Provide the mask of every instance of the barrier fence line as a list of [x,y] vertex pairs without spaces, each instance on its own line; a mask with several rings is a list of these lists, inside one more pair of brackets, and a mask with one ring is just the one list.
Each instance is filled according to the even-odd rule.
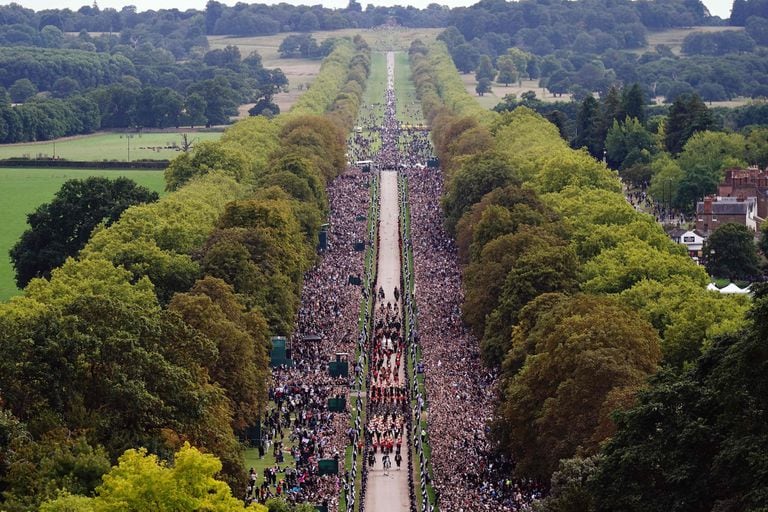
[[[405,314],[405,336],[407,341],[409,365],[406,374],[407,384],[411,391],[413,412],[409,419],[412,424],[412,441],[409,445],[409,449],[419,454],[419,490],[418,511],[423,512],[435,512],[439,510],[431,497],[435,494],[431,484],[431,469],[425,447],[425,436],[428,440],[426,420],[422,426],[422,417],[427,409],[426,389],[423,382],[419,384],[420,356],[418,330],[418,309],[413,298],[414,280],[412,246],[410,234],[410,211],[408,201],[408,178],[400,175],[398,182],[400,201],[400,220],[402,271],[402,285]],[[413,472],[414,462],[409,465],[409,484],[415,496],[415,485]],[[416,508],[416,504],[412,502],[412,509]]]
[[379,174],[373,174],[370,182],[371,196],[368,213],[368,230],[365,266],[362,287],[362,300],[357,343],[356,347],[355,374],[353,389],[356,394],[355,407],[350,419],[353,431],[347,453],[351,459],[351,468],[343,486],[343,503],[347,512],[361,512],[364,507],[365,483],[367,472],[362,460],[358,460],[358,443],[361,438],[363,426],[365,422],[365,395],[367,387],[367,369],[366,342],[372,329],[373,309],[377,268],[379,205]]

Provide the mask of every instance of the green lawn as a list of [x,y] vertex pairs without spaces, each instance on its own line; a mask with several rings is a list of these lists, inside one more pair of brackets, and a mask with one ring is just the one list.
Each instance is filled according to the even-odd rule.
[[[264,458],[259,459],[258,448],[250,448],[246,449],[244,454],[245,458],[245,468],[248,472],[250,468],[254,468],[258,476],[258,480],[259,484],[264,481],[263,476],[263,472],[265,468],[273,466],[277,463],[273,454],[273,445],[269,449],[265,454]],[[278,466],[282,469],[289,467],[295,467],[295,460],[288,450],[291,448],[287,445],[284,454],[284,462]],[[278,477],[278,481],[282,480],[283,476],[281,473]],[[285,441],[289,441],[286,437]]]
[[150,189],[162,193],[164,184],[162,171],[145,171],[66,169],[0,168],[0,300],[5,300],[18,293],[13,278],[13,270],[8,257],[8,252],[26,228],[26,216],[41,204],[49,201],[64,182],[70,179],[83,178],[90,176],[103,176],[114,177],[125,176]]
[[[180,144],[182,131],[177,132],[129,134],[117,133],[103,133],[60,140],[21,144],[0,144],[0,159],[19,157],[35,158],[39,156],[64,158],[69,160],[84,161],[118,160],[122,161],[144,159],[170,159],[181,153],[177,150],[165,148]],[[222,132],[190,132],[189,139],[198,141],[217,140],[221,137]]]
[[410,65],[407,52],[397,52],[395,55],[395,84],[397,112],[397,120],[413,124],[419,124],[424,122],[422,111],[416,95],[415,85],[411,79],[411,74]]

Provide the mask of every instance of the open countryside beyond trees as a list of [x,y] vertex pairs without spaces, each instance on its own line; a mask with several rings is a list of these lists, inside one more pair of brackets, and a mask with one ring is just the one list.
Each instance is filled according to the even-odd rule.
[[179,155],[183,143],[181,133],[187,133],[188,141],[193,143],[218,140],[221,136],[221,132],[169,132],[159,133],[144,132],[140,133],[102,133],[35,143],[0,145],[0,159],[21,158],[54,158],[77,161],[100,161],[104,160],[133,161],[145,159],[154,160],[169,160]]
[[91,176],[100,176],[115,178],[122,176],[132,179],[137,183],[162,194],[165,185],[161,171],[102,170],[43,168],[39,169],[21,168],[0,168],[0,256],[0,300],[7,300],[18,293],[13,276],[13,269],[7,256],[9,251],[26,228],[26,216],[42,204],[50,200],[66,180],[81,179]]
[[[350,0],[347,7],[241,4],[231,6],[211,0],[201,9],[147,11],[89,6],[35,12],[15,4],[0,7],[0,152],[30,168],[0,169],[0,250],[13,263],[0,271],[0,510],[56,512],[161,509],[182,512],[677,512],[768,510],[768,373],[768,0],[734,0],[730,18],[714,17],[699,0],[486,0],[466,7],[381,7]],[[45,169],[71,159],[82,166],[150,166],[169,158],[165,171]]]

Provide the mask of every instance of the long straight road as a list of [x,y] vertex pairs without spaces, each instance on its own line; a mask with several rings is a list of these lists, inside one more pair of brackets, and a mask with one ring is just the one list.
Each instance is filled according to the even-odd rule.
[[[409,410],[405,382],[405,354],[402,332],[402,310],[399,293],[395,291],[400,286],[401,278],[398,183],[398,170],[380,170],[380,201],[377,294],[374,318],[376,325],[371,342],[371,386],[369,414],[367,429],[368,435],[367,449],[375,453],[375,462],[368,470],[365,512],[406,512],[410,510],[410,501],[408,485],[408,428],[405,422]],[[387,87],[385,117],[383,121],[382,146],[381,153],[386,161],[387,155],[397,151],[397,136],[387,130],[397,131],[396,126],[394,98],[394,53],[387,52]],[[392,468],[385,470],[383,466],[384,452],[390,459]],[[395,455],[399,452],[403,458],[399,468],[395,462]]]

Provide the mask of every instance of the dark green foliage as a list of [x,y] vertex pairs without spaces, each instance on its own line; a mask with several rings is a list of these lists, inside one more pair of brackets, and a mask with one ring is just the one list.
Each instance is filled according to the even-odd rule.
[[101,177],[91,177],[84,180],[71,180],[64,183],[51,202],[42,205],[34,212],[28,215],[29,229],[22,234],[21,238],[9,253],[16,272],[16,284],[21,289],[34,277],[50,277],[51,270],[60,266],[69,257],[75,256],[85,245],[95,227],[102,223],[109,225],[118,219],[124,210],[133,205],[156,201],[158,197],[157,193],[150,191],[127,178],[110,179]]
[[717,277],[728,278],[732,280],[752,280],[760,274],[758,257],[753,233],[750,229],[743,225],[732,223],[728,223],[719,227],[708,237],[703,248],[703,254],[705,255],[707,271],[712,275]]
[[576,126],[576,138],[573,143],[577,147],[586,147],[590,154],[597,159],[603,159],[604,140],[602,134],[602,123],[600,106],[596,100],[590,95],[583,101],[579,110]]
[[49,90],[58,78],[66,76],[77,80],[81,87],[93,87],[116,82],[124,75],[135,75],[134,65],[125,56],[75,50],[68,50],[7,47],[0,49],[0,66],[4,71],[0,81],[1,85],[8,87],[19,79],[29,79],[39,90]]
[[519,183],[516,172],[503,157],[492,152],[473,155],[452,178],[446,194],[442,201],[446,214],[446,224],[450,232],[455,231],[456,224],[464,213],[487,193],[496,188]]
[[475,71],[476,80],[480,81],[484,79],[492,82],[496,75],[496,71],[493,67],[492,61],[488,55],[483,55],[480,59],[478,66]]
[[671,153],[676,154],[680,152],[688,140],[694,133],[712,128],[714,123],[711,113],[697,94],[684,94],[676,99],[670,109],[665,128],[665,147]]
[[39,441],[34,441],[28,436],[14,439],[9,446],[13,449],[8,459],[8,471],[0,474],[7,485],[3,493],[3,509],[10,512],[36,509],[44,500],[55,498],[60,488],[74,494],[91,495],[97,486],[101,484],[101,478],[110,468],[109,456],[102,447],[90,445],[86,437],[60,428],[45,434]]
[[755,42],[749,35],[742,31],[737,31],[728,31],[709,33],[697,32],[687,35],[683,41],[682,48],[683,52],[690,55],[721,55],[742,53],[754,51],[755,46]]
[[480,97],[487,93],[491,92],[492,88],[491,87],[491,80],[487,78],[483,78],[479,80],[479,81],[476,87],[476,92]]
[[37,87],[27,78],[21,78],[11,83],[8,89],[8,92],[12,101],[15,103],[24,103],[36,94],[38,91]]
[[627,118],[635,118],[642,124],[646,123],[645,102],[645,96],[639,84],[635,83],[631,87],[622,89],[622,111]]
[[768,473],[768,380],[765,370],[768,359],[768,349],[765,342],[768,333],[767,292],[765,285],[753,285],[755,293],[750,326],[740,333],[724,336],[689,369],[677,371],[665,370],[652,379],[649,390],[640,392],[637,405],[617,417],[618,431],[604,450],[604,459],[592,486],[598,511],[639,511],[764,510],[768,505],[768,485],[764,476]]

